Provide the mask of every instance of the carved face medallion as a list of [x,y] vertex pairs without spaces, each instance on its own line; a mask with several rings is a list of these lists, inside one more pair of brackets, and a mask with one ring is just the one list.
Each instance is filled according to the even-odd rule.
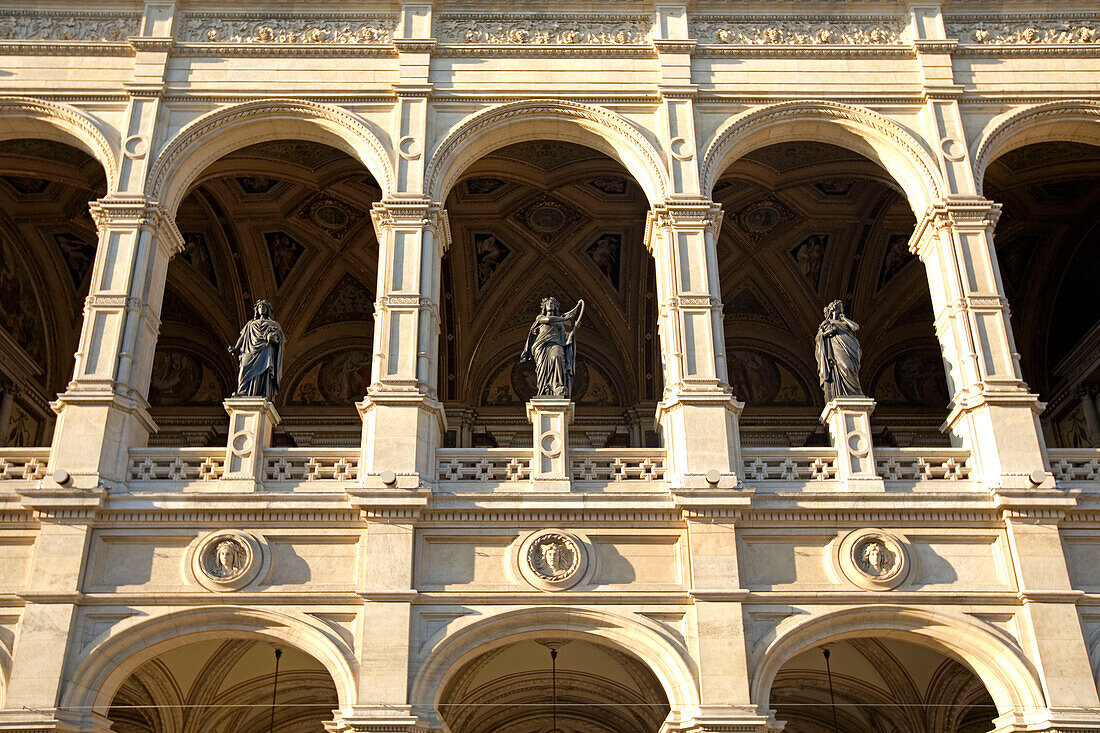
[[850,581],[857,586],[870,590],[888,590],[902,584],[912,572],[912,563],[905,538],[879,529],[864,529],[842,535],[835,546],[834,565]]
[[235,530],[219,530],[200,537],[189,554],[188,566],[189,576],[192,581],[210,590],[221,592],[237,590],[251,584],[267,565],[266,542],[246,532]]
[[870,577],[878,579],[887,576],[893,571],[897,564],[895,553],[890,550],[882,539],[869,536],[855,546],[855,563],[857,568]]
[[227,537],[221,539],[211,547],[207,548],[206,556],[202,564],[203,569],[210,578],[225,582],[234,580],[246,571],[249,550],[237,538]]
[[544,534],[529,545],[526,555],[527,563],[534,574],[545,581],[558,582],[567,580],[576,573],[580,565],[580,549],[571,538],[560,534]]

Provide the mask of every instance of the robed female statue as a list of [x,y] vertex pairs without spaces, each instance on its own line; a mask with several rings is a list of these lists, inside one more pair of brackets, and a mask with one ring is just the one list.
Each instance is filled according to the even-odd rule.
[[575,346],[574,335],[584,310],[584,300],[579,300],[574,308],[563,315],[559,315],[559,305],[555,298],[549,297],[542,300],[540,313],[532,324],[525,347],[520,357],[521,363],[532,359],[535,364],[539,396],[570,398],[575,371]]
[[864,396],[859,381],[859,373],[861,357],[861,348],[855,334],[859,326],[844,315],[841,300],[835,300],[824,308],[824,319],[820,326],[816,336],[815,354],[819,372],[820,383],[827,403],[838,397]]
[[271,305],[265,300],[259,300],[255,303],[253,318],[242,328],[237,343],[228,350],[240,359],[237,390],[233,396],[243,396],[271,398],[277,394],[281,376],[285,338],[281,327],[272,317]]

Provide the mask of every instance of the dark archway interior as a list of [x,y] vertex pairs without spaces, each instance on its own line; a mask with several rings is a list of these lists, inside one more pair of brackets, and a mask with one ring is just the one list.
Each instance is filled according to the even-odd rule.
[[859,323],[862,350],[861,381],[864,392],[879,403],[872,419],[876,442],[887,445],[944,445],[947,439],[939,431],[949,400],[941,355],[934,331],[931,301],[924,266],[907,249],[916,221],[904,195],[879,165],[847,149],[814,141],[771,145],[751,152],[728,167],[715,186],[714,199],[723,205],[725,216],[719,244],[719,265],[725,314],[725,332],[731,387],[746,406],[742,419],[742,440],[745,445],[822,445],[827,438],[818,418],[824,405],[814,360],[814,340],[825,304],[840,298],[849,317]]
[[451,428],[445,444],[456,447],[530,445],[531,435],[523,404],[536,392],[534,369],[517,361],[542,298],[554,296],[566,311],[581,297],[587,304],[577,336],[578,361],[573,396],[577,406],[572,435],[585,447],[657,445],[652,413],[663,389],[653,260],[642,245],[648,204],[641,189],[619,163],[591,148],[563,142],[535,141],[507,145],[472,165],[450,193],[446,203],[452,230],[452,246],[444,259],[440,388]]
[[198,642],[164,653],[145,663],[127,678],[115,695],[108,715],[115,733],[268,733],[272,728],[272,704],[274,700],[274,729],[280,733],[324,733],[324,722],[333,720],[333,710],[339,707],[336,688],[327,670],[313,657],[292,647],[282,646],[276,690],[274,646],[245,638]]
[[106,195],[106,181],[102,165],[75,147],[43,139],[23,139],[0,142],[0,388],[8,408],[0,404],[0,446],[30,446],[50,444],[55,416],[48,406],[71,380],[82,322],[84,300],[88,293],[98,240],[97,230],[89,212],[89,203]]
[[[551,730],[556,715],[558,731],[584,731],[588,733],[657,733],[669,712],[667,696],[653,673],[635,657],[601,645],[582,640],[538,641],[518,642],[486,652],[465,664],[452,678],[440,698],[440,711],[453,733],[544,733]],[[550,648],[557,648],[556,675],[551,670]],[[555,683],[556,677],[557,705],[553,706]]]
[[[851,639],[805,650],[783,665],[773,683],[770,704],[779,720],[786,721],[785,733],[986,733],[993,728],[992,720],[997,716],[996,708],[980,679],[964,665],[935,651],[905,641],[869,638]],[[829,649],[830,656],[827,668],[822,649]],[[830,698],[830,671],[832,694]]]
[[1094,420],[1100,389],[1100,300],[1095,296],[1100,278],[1097,208],[1100,203],[1100,147],[1068,142],[1048,142],[1025,146],[1009,152],[989,164],[984,183],[984,195],[1004,206],[994,237],[1002,280],[1012,311],[1012,324],[1025,380],[1048,406],[1042,420],[1048,445],[1059,447],[1100,447],[1100,421]]

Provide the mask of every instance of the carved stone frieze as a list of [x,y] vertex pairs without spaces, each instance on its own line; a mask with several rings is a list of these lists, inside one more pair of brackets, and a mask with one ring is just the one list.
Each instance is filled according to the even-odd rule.
[[901,18],[860,17],[837,19],[798,17],[756,17],[700,16],[693,19],[689,27],[690,36],[705,44],[766,45],[823,45],[834,44],[857,45],[899,45],[904,43],[903,24]]
[[264,14],[190,13],[185,16],[179,36],[180,41],[197,43],[330,44],[390,44],[399,18],[395,15],[374,15],[368,16],[341,14]]
[[571,46],[576,45],[614,45],[623,46],[648,44],[652,26],[652,18],[643,15],[561,14],[516,14],[502,15],[476,14],[443,14],[438,21],[438,38],[441,43],[460,44]]
[[973,18],[949,20],[945,25],[947,37],[957,37],[962,44],[994,45],[1067,44],[1090,44],[1100,42],[1100,23],[1095,20],[1073,20],[1038,17],[1027,17],[978,19]]
[[141,14],[55,12],[8,10],[0,12],[0,40],[29,40],[103,42],[121,42],[139,32]]

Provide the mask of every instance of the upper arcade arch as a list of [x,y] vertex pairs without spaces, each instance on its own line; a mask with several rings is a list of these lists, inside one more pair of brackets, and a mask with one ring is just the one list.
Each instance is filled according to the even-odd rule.
[[106,177],[108,194],[114,191],[118,181],[118,168],[115,148],[93,120],[73,107],[29,98],[12,97],[0,100],[0,141],[23,138],[41,138],[73,146],[89,154],[103,166]]
[[1100,102],[1089,100],[1066,100],[1037,105],[1007,113],[996,120],[978,143],[974,152],[974,173],[979,193],[983,193],[986,174],[989,165],[999,157],[1013,150],[1030,144],[1055,141],[1083,143],[1100,146]]
[[166,652],[200,641],[240,638],[292,646],[314,657],[329,673],[336,688],[341,709],[354,704],[357,698],[358,665],[353,651],[335,634],[319,625],[282,613],[265,609],[224,606],[190,609],[137,622],[124,627],[88,651],[82,662],[70,675],[61,699],[61,707],[90,715],[94,713],[106,716],[116,693],[130,675],[147,662]]
[[395,179],[388,151],[378,137],[361,118],[346,110],[334,106],[299,100],[276,99],[250,102],[217,109],[188,124],[164,146],[152,166],[146,186],[146,193],[163,204],[170,213],[174,212],[199,175],[220,158],[241,148],[258,143],[284,139],[295,139],[330,145],[362,162],[381,187],[384,199],[395,192]]
[[636,127],[619,114],[595,106],[560,100],[534,99],[500,105],[474,114],[455,127],[436,147],[428,161],[425,176],[425,194],[433,200],[442,201],[469,166],[492,151],[513,143],[544,139],[574,143],[595,149],[620,162],[640,185],[651,205],[664,200],[669,191],[666,169],[661,155]]
[[768,707],[775,677],[786,662],[804,650],[826,643],[861,637],[901,640],[925,647],[962,662],[982,681],[997,707],[998,713],[1032,713],[1046,706],[1044,695],[1035,670],[1019,649],[993,631],[977,622],[939,611],[891,606],[865,606],[841,610],[810,619],[775,637],[763,640],[750,652],[751,697],[760,707]]
[[420,665],[412,685],[409,699],[414,708],[425,711],[436,710],[451,680],[467,662],[487,652],[524,640],[553,638],[583,640],[609,647],[638,659],[649,668],[663,687],[672,711],[691,711],[699,706],[696,666],[687,650],[653,624],[597,610],[565,607],[557,608],[541,607],[506,612],[464,627],[438,642],[427,658]]
[[744,113],[730,120],[715,136],[704,155],[701,173],[701,191],[709,197],[716,183],[730,164],[754,149],[783,142],[812,141],[833,144],[852,150],[880,164],[902,188],[916,216],[921,217],[931,204],[941,198],[945,192],[937,165],[923,146],[899,125],[869,109],[841,103],[820,101],[793,101],[771,105]]

